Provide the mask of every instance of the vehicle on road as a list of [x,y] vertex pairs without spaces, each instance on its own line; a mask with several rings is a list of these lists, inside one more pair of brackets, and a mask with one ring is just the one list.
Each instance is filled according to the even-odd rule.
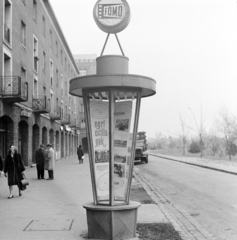
[[135,157],[134,162],[139,161],[143,162],[148,163],[148,155],[146,151],[144,151],[142,147],[136,147],[135,152]]

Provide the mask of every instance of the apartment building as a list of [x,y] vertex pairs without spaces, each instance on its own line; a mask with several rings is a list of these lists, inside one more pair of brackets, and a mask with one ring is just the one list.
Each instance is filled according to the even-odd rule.
[[2,0],[0,6],[0,40],[2,41],[0,55],[0,153],[4,159],[11,144],[15,145],[23,157],[24,163],[28,166],[35,162],[35,151],[42,142],[44,144],[51,143],[56,153],[57,159],[67,157],[76,154],[76,147],[80,144],[79,139],[79,110],[77,106],[79,105],[79,98],[69,95],[69,80],[79,75],[79,71],[77,67],[72,54],[49,1],[45,0]]
[[[74,54],[74,57],[75,61],[80,73],[80,76],[97,74],[96,73],[96,58],[97,58],[96,54]],[[82,99],[80,99],[79,102],[79,120],[80,132],[79,139],[85,152],[89,151],[88,150],[87,137],[86,135],[85,122],[84,107]]]

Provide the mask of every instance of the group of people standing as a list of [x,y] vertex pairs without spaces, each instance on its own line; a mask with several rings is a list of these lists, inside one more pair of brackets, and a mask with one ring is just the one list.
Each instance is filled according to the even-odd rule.
[[[19,192],[19,196],[23,195],[22,194],[22,190],[26,190],[26,186],[22,184],[22,180],[24,179],[24,175],[23,172],[25,171],[25,167],[22,158],[21,154],[18,153],[14,145],[11,145],[8,153],[5,160],[4,165],[1,155],[0,156],[0,175],[3,171],[6,178],[7,176],[10,195],[9,195],[8,199],[10,199],[14,197],[13,192],[13,185],[17,185]],[[35,155],[37,170],[37,175],[38,179],[44,179],[44,174],[45,170],[48,170],[48,179],[46,180],[53,180],[54,178],[54,173],[55,153],[51,144],[47,144],[46,148],[42,143],[37,151],[36,149],[36,151]]]
[[[26,190],[26,186],[21,183],[24,178],[24,174],[25,168],[22,158],[21,154],[18,153],[14,145],[11,145],[8,153],[5,160],[4,165],[0,154],[0,176],[3,170],[5,177],[9,178],[8,179],[8,183],[10,194],[8,198],[10,199],[14,197],[13,192],[13,186],[17,184],[19,191],[19,196],[23,195],[22,194],[22,190]],[[53,180],[54,178],[55,153],[55,152],[51,144],[47,144],[46,148],[42,143],[37,151],[36,149],[35,158],[36,163],[37,175],[38,179],[45,179],[44,174],[46,169],[48,172],[48,176],[47,180]],[[78,160],[80,164],[83,163],[84,155],[81,145],[77,149]]]
[[48,179],[46,180],[53,180],[54,178],[54,170],[55,158],[55,154],[54,149],[53,149],[51,144],[47,144],[46,149],[45,147],[42,143],[37,151],[36,149],[35,158],[37,171],[37,175],[38,179],[45,179],[44,177],[44,173],[46,169],[48,172]]

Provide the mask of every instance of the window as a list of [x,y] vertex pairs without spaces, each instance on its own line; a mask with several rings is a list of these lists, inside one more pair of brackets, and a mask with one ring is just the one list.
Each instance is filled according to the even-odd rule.
[[82,104],[80,104],[80,112],[84,112],[84,105]]
[[53,62],[50,58],[50,83],[52,87],[53,85]]
[[37,23],[37,1],[35,0],[33,0],[33,18]]
[[79,70],[80,74],[80,76],[84,76],[87,75],[87,71],[85,70]]
[[12,20],[12,5],[10,1],[6,0],[5,0],[4,11],[4,40],[8,43],[6,44],[11,44],[11,36]]
[[43,50],[43,71],[47,72],[46,71],[46,54]]
[[56,70],[56,87],[60,86],[59,85],[59,73],[57,68]]
[[56,40],[56,55],[58,58],[58,42]]
[[24,96],[28,96],[27,91],[28,91],[26,79],[26,71],[25,67],[21,67],[21,84],[24,85],[23,92],[22,91],[23,95]]
[[34,52],[33,55],[34,67],[34,71],[38,72],[38,59],[39,61],[38,54],[38,41],[34,36],[33,38],[33,48]]
[[46,25],[45,18],[46,17],[42,16],[42,32],[45,37],[46,34]]
[[67,83],[66,80],[64,85],[65,89],[64,96],[66,99],[67,95]]
[[21,41],[22,45],[26,47],[26,26],[24,22],[22,20],[21,23]]
[[52,30],[50,30],[50,46],[52,49],[53,41]]
[[54,91],[50,90],[50,98],[51,108],[51,112],[54,108],[54,97],[53,92]]
[[63,75],[61,75],[61,96],[63,99],[63,88],[64,80]]
[[47,87],[43,86],[43,95],[46,96],[46,88]]
[[61,102],[61,118],[64,119],[64,103],[62,99]]
[[63,51],[61,49],[61,64],[63,67]]
[[23,67],[21,67],[21,78],[22,82],[25,82],[26,80],[26,69]]
[[33,96],[36,97],[38,96],[38,81],[35,77],[34,79],[33,88]]

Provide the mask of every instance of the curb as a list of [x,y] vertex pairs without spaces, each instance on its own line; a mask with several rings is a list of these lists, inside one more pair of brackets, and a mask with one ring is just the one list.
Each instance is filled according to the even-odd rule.
[[217,171],[226,173],[234,175],[237,175],[237,172],[233,172],[226,170],[213,167],[203,165],[189,162],[184,161],[175,159],[173,158],[163,156],[155,154],[150,154],[150,153],[148,154],[156,157],[159,157],[165,159],[178,162],[186,164],[195,166],[204,168]]

